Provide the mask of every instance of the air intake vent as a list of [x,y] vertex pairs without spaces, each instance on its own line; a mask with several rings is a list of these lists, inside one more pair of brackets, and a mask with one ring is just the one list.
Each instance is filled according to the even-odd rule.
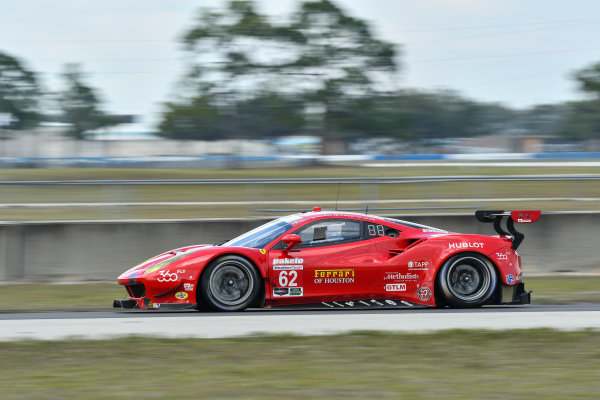
[[145,293],[145,288],[143,284],[137,283],[138,284],[125,285],[128,293],[130,297],[135,298],[140,298],[144,297]]
[[405,251],[418,245],[426,240],[425,238],[417,238],[415,239],[408,239],[404,240],[399,243],[400,247],[393,249],[389,249],[390,258],[391,257],[393,257],[403,253]]

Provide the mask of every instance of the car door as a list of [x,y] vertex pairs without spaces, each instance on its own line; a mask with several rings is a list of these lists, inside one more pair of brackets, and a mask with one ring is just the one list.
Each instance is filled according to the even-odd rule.
[[302,242],[289,251],[283,250],[284,246],[278,244],[269,252],[271,280],[274,300],[281,304],[323,302],[369,297],[374,294],[376,287],[375,282],[378,251],[371,241],[366,241],[361,221],[341,218],[332,218],[314,221],[298,228],[293,232],[301,237]]
[[406,256],[405,252],[420,241],[420,238],[416,237],[409,232],[403,232],[398,229],[377,223],[366,222],[366,234],[378,252],[377,258],[379,266],[377,280],[379,284],[378,288],[383,298],[402,299],[407,297],[407,293],[412,293],[418,290],[430,263],[420,257],[412,258]]

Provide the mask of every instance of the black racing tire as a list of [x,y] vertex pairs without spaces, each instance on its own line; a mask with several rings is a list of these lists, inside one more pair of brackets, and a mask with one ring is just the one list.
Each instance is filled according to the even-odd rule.
[[206,268],[202,275],[200,284],[201,288],[201,294],[203,302],[198,302],[205,304],[215,311],[239,311],[243,310],[253,303],[260,292],[261,284],[260,277],[255,266],[249,261],[241,256],[233,255],[228,255],[219,258],[210,263]]
[[485,257],[477,253],[459,253],[446,260],[440,269],[438,275],[438,287],[440,291],[439,295],[443,298],[443,301],[451,307],[458,308],[473,308],[480,307],[490,300],[496,291],[498,284],[498,276],[494,265]]

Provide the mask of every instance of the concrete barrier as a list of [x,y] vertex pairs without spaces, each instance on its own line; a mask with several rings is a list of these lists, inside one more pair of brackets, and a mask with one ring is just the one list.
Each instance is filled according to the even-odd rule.
[[[234,237],[265,222],[265,219],[228,219],[224,220],[156,221],[48,222],[0,223],[0,281],[25,281],[112,280],[126,269],[164,251],[190,244],[214,243]],[[519,250],[524,262],[525,273],[537,273],[567,271],[580,272],[591,272],[600,267],[600,229],[600,212],[574,212],[570,213],[547,213],[535,224],[518,226],[527,237]],[[472,214],[466,215],[439,215],[400,217],[415,222],[463,233],[495,234],[492,225],[477,222]]]

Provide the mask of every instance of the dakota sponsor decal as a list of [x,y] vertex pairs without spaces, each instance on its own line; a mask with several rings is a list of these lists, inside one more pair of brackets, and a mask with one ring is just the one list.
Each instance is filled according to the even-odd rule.
[[429,265],[429,262],[425,261],[409,261],[408,266],[409,269],[420,270],[427,270]]
[[402,283],[400,284],[386,284],[385,286],[385,290],[388,291],[406,291],[406,284]]
[[348,283],[355,283],[355,276],[354,269],[324,269],[320,270],[315,270],[314,281],[316,284],[327,283],[325,284]]
[[273,259],[273,265],[298,264],[303,264],[303,259],[301,258],[285,258],[283,259]]
[[427,301],[431,298],[432,294],[431,289],[427,287],[422,287],[418,289],[418,298],[422,301]]
[[184,290],[187,291],[192,291],[194,290],[194,286],[196,286],[192,283],[184,283]]
[[384,278],[384,280],[415,280],[419,279],[419,275],[417,274],[413,274],[409,273],[405,274],[399,273],[392,273],[388,272]]
[[174,282],[178,280],[178,276],[177,273],[172,273],[168,270],[163,270],[159,272],[160,277],[158,278],[158,282]]
[[180,300],[183,300],[188,298],[188,293],[184,292],[177,292],[176,294],[175,292],[175,297]]
[[303,288],[301,287],[278,287],[274,288],[273,293],[274,297],[283,297],[298,296],[302,296],[303,294]]
[[449,245],[449,249],[474,248],[482,249],[484,247],[484,243],[478,242],[460,242],[458,243],[450,243]]

